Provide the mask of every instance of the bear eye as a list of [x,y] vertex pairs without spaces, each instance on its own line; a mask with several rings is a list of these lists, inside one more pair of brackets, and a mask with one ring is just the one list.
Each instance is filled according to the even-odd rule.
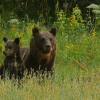
[[12,49],[11,45],[10,47],[9,45],[9,49]]
[[14,47],[10,46],[6,46],[6,49],[12,49]]
[[43,36],[41,39],[41,42],[46,40],[45,39]]
[[52,38],[48,38],[50,39],[51,42],[52,40]]

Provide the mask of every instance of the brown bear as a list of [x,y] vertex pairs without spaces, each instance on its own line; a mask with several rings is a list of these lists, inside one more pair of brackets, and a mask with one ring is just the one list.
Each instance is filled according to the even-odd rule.
[[53,66],[55,58],[56,50],[56,30],[57,29],[53,28],[48,32],[40,32],[38,28],[36,27],[32,29],[32,37],[30,41],[30,50],[28,55],[25,61],[25,65],[28,70],[28,72],[34,71],[35,72],[40,72],[38,73],[42,72],[43,75],[45,71],[46,72],[49,73],[47,72],[53,73]]
[[5,48],[4,52],[3,52],[5,56],[3,68],[1,68],[1,73],[3,73],[4,78],[5,76],[6,75],[4,74],[9,73],[7,74],[10,79],[14,76],[14,78],[22,79],[21,78],[23,77],[24,69],[23,61],[22,61],[24,57],[24,53],[25,55],[24,51],[27,49],[21,48],[20,47],[20,39],[18,38],[13,39],[15,40],[8,40],[5,36],[3,39],[5,44]]

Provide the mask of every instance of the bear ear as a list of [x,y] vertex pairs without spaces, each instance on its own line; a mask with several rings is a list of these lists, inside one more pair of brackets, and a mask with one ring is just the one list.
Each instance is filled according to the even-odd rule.
[[55,37],[56,35],[56,28],[51,28],[50,33],[54,35]]
[[16,39],[15,37],[14,43],[19,44],[20,42],[20,38],[18,36]]
[[4,36],[3,40],[5,43],[9,40],[5,37]]
[[32,34],[33,36],[37,36],[39,33],[39,29],[36,27],[35,26],[32,30]]

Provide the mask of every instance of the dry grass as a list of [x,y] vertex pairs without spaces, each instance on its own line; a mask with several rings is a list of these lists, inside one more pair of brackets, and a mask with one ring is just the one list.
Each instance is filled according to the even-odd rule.
[[42,80],[41,80],[35,77],[27,79],[28,78],[24,78],[21,82],[22,85],[18,85],[18,82],[14,80],[4,80],[6,81],[0,80],[0,100],[100,100],[100,72],[92,72],[94,73],[89,73],[85,75],[80,75],[79,77],[75,77],[71,79],[71,78],[67,76],[62,80],[58,81],[56,77],[52,80],[46,80],[48,79]]

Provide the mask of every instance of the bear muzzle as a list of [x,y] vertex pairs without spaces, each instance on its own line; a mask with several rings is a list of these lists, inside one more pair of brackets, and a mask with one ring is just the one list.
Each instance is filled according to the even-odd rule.
[[51,45],[45,45],[44,48],[43,52],[45,53],[49,53],[50,52],[52,48]]

